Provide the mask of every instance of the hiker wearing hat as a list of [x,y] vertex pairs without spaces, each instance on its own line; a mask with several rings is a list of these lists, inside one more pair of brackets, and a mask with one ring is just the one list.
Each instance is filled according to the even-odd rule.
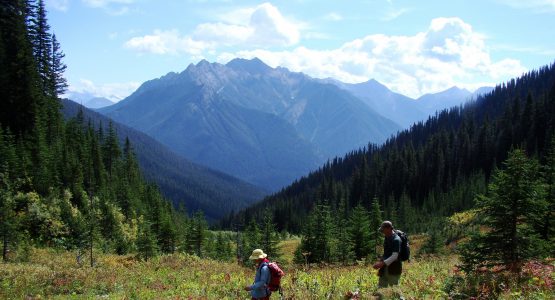
[[378,274],[379,279],[378,288],[386,287],[398,284],[402,271],[402,264],[398,254],[401,252],[401,239],[395,232],[392,223],[389,221],[384,221],[378,230],[384,234],[384,252],[381,260],[380,260],[373,265],[373,268],[379,270]]
[[270,299],[270,295],[271,293],[268,288],[268,284],[270,279],[270,271],[268,265],[269,261],[266,257],[268,256],[260,249],[254,249],[252,255],[248,258],[256,263],[257,267],[254,283],[251,285],[244,288],[245,290],[250,292],[253,300],[256,299],[265,300]]

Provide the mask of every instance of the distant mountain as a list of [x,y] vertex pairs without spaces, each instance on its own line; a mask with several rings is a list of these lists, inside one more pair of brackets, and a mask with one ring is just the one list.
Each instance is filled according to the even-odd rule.
[[94,98],[87,100],[89,101],[83,102],[83,105],[88,108],[95,109],[96,109],[112,105],[115,103],[106,98],[102,97],[96,97]]
[[426,119],[429,115],[421,109],[419,103],[415,100],[406,96],[391,91],[386,86],[373,79],[366,82],[357,84],[337,83],[340,87],[345,89],[361,99],[370,107],[382,115],[392,120],[404,128],[410,127],[414,122]]
[[160,78],[146,82],[132,95],[114,105],[98,110],[103,114],[148,134],[190,160],[214,168],[260,186],[276,190],[314,169],[327,159],[366,145],[370,142],[381,143],[400,128],[396,123],[381,116],[358,98],[334,85],[315,80],[301,73],[291,72],[284,68],[271,68],[258,59],[234,59],[225,65],[203,61],[189,67],[181,73],[170,73]]
[[71,100],[88,108],[95,109],[112,105],[116,102],[104,97],[99,97],[87,92],[77,92],[71,91],[67,93],[66,98]]
[[[203,210],[209,219],[218,219],[232,211],[245,207],[262,198],[266,194],[261,189],[225,174],[193,163],[179,156],[152,138],[143,133],[119,123],[113,122],[121,142],[128,136],[136,153],[142,171],[147,180],[157,183],[164,195],[173,201],[174,205],[184,204],[188,211]],[[63,100],[63,113],[66,118],[71,118],[77,115],[80,108],[83,112],[85,120],[91,119],[97,127],[100,123],[105,128],[111,120],[100,114],[68,100]]]
[[485,95],[493,91],[494,89],[493,87],[489,87],[485,86],[486,87],[481,87],[474,91],[474,94],[473,92],[472,97],[476,98],[476,97],[481,95]]
[[[493,89],[483,88],[478,90],[477,94],[487,93],[474,101],[430,116],[427,120],[401,132],[384,144],[361,151],[355,151],[324,165],[318,170],[296,181],[288,187],[222,222],[223,227],[230,228],[231,224],[249,217],[260,221],[268,211],[274,216],[278,230],[300,233],[307,228],[307,217],[317,204],[328,204],[334,218],[361,205],[370,210],[374,196],[379,202],[385,219],[394,219],[399,228],[406,228],[412,233],[425,232],[437,222],[454,213],[472,208],[476,195],[486,193],[488,184],[497,170],[503,168],[509,152],[515,149],[522,149],[529,155],[543,162],[548,161],[552,154],[555,138],[555,62],[497,86]],[[441,103],[450,97],[464,100],[470,92],[456,88],[441,93],[427,96],[422,99],[426,103]]]
[[467,101],[475,98],[479,95],[486,94],[494,89],[491,87],[482,87],[472,93],[465,89],[461,89],[457,87],[452,87],[442,92],[426,94],[415,100],[409,97],[391,91],[384,85],[373,79],[363,83],[354,84],[350,84],[331,79],[327,79],[326,81],[334,84],[348,91],[360,99],[375,111],[399,124],[404,128],[408,128],[416,122],[423,121],[432,115],[439,111],[463,104]]

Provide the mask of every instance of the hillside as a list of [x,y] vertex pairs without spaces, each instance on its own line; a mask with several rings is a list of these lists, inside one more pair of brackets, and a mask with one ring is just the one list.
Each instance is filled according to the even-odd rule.
[[[141,169],[146,179],[157,184],[165,197],[171,200],[176,207],[183,205],[191,212],[202,209],[209,219],[218,219],[230,212],[250,205],[264,196],[264,192],[258,188],[254,186],[227,175],[190,162],[176,154],[152,138],[143,133],[113,121],[113,125],[117,132],[122,145],[127,137],[131,141]],[[74,118],[81,109],[85,120],[92,120],[95,127],[102,125],[105,130],[111,120],[72,101],[62,100],[64,118]]]
[[489,93],[464,106],[445,110],[402,132],[381,146],[372,146],[354,151],[343,157],[336,159],[277,193],[223,223],[227,227],[230,220],[261,218],[262,212],[268,208],[272,211],[279,228],[297,232],[301,230],[308,214],[317,202],[327,203],[334,212],[343,198],[350,209],[360,203],[369,210],[372,198],[377,197],[386,217],[397,220],[401,228],[408,228],[412,231],[426,230],[437,217],[472,207],[475,194],[484,192],[493,170],[505,160],[510,149],[519,147],[542,160],[552,140],[555,127],[555,65],[552,64],[497,86]]
[[189,67],[181,73],[170,73],[160,78],[146,82],[132,95],[114,105],[98,111],[120,122],[149,134],[179,154],[194,162],[216,169],[249,182],[275,191],[316,168],[328,158],[343,154],[351,149],[365,145],[370,141],[381,143],[401,127],[381,116],[355,97],[331,84],[324,84],[301,73],[294,73],[282,68],[271,68],[258,59],[247,60],[235,59],[225,65],[203,61]]

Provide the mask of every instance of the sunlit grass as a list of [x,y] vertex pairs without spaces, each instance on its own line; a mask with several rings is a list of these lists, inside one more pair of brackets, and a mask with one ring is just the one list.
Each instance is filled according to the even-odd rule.
[[[57,252],[50,250],[39,249],[32,252],[30,263],[8,263],[0,266],[0,299],[197,299],[250,299],[243,287],[251,283],[254,273],[254,268],[242,267],[232,263],[225,263],[179,254],[161,256],[146,262],[137,260],[132,256],[100,255],[95,267],[79,266],[76,261],[74,252]],[[344,299],[346,294],[358,292],[360,299],[375,299],[374,293],[379,292],[387,299],[401,294],[407,299],[447,299],[447,294],[443,289],[447,278],[452,275],[457,259],[454,255],[448,256],[418,258],[404,264],[404,271],[399,288],[377,290],[378,277],[370,265],[341,266],[327,265],[311,266],[307,269],[303,266],[297,267],[288,264],[284,267],[286,274],[282,282],[285,298],[290,299]],[[545,288],[536,285],[521,291],[516,286],[502,295],[502,299],[554,299],[555,293]],[[292,241],[282,245],[289,247],[299,242]],[[542,282],[540,277],[531,283]]]

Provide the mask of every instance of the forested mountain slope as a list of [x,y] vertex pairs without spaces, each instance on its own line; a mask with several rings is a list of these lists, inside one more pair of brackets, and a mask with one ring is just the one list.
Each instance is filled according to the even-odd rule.
[[62,100],[64,117],[69,118],[76,117],[81,110],[83,120],[91,120],[95,127],[102,126],[106,132],[111,121],[118,135],[120,142],[123,146],[126,137],[130,140],[142,171],[146,179],[157,184],[164,196],[171,200],[176,208],[182,205],[190,212],[202,210],[209,219],[218,219],[232,211],[236,211],[247,206],[264,197],[265,193],[259,188],[228,175],[193,163],[181,157],[144,133],[113,121],[100,114],[69,100]]
[[505,160],[510,149],[518,147],[542,160],[553,136],[555,125],[555,65],[551,64],[499,85],[489,93],[464,106],[442,111],[391,138],[382,146],[371,145],[330,161],[318,170],[300,179],[288,187],[222,223],[227,227],[233,222],[261,217],[265,210],[272,212],[279,227],[296,232],[300,231],[309,212],[316,203],[327,203],[335,213],[343,201],[349,211],[359,203],[370,210],[372,198],[377,197],[386,217],[397,221],[401,227],[416,231],[425,229],[436,216],[443,216],[472,207],[475,193],[483,192],[493,170]]

